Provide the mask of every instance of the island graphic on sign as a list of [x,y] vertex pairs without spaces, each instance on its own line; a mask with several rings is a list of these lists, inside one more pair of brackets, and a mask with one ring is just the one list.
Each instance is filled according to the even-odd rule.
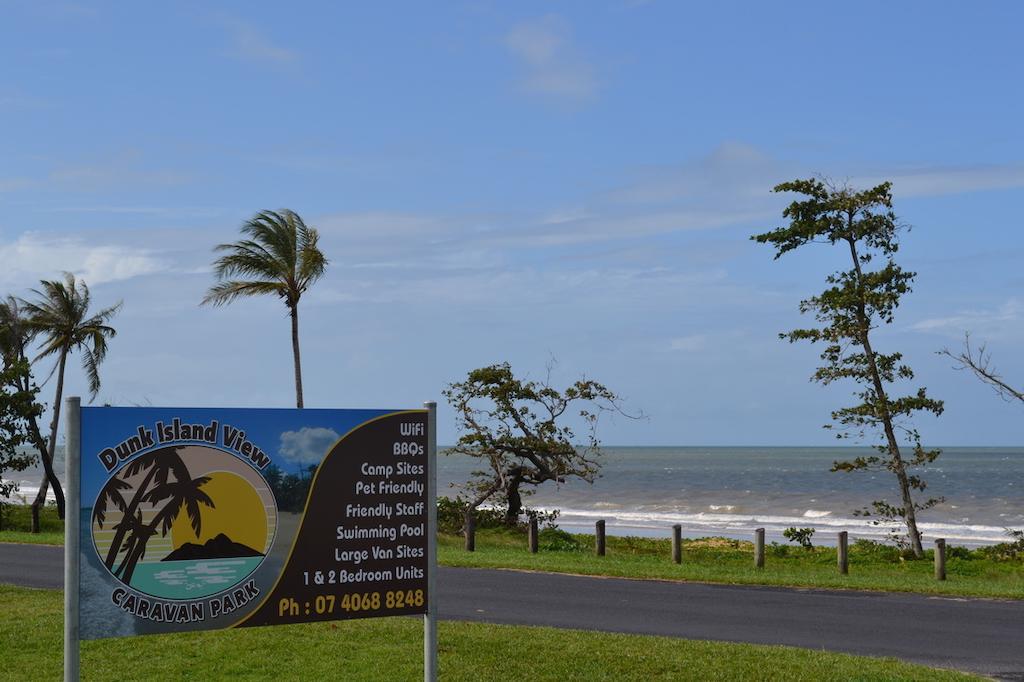
[[253,573],[270,549],[277,527],[277,510],[273,494],[260,474],[238,456],[201,444],[157,448],[126,463],[103,486],[94,505],[91,526],[93,542],[100,561],[117,580],[141,593],[164,599],[198,599],[230,589]]

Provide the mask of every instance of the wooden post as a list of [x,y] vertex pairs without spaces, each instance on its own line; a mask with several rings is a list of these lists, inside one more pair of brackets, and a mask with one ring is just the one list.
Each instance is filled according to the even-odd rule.
[[759,569],[763,569],[765,564],[765,553],[764,549],[765,543],[765,528],[759,528],[755,530],[755,567]]
[[464,540],[464,550],[471,552],[475,551],[475,515],[473,512],[469,512],[465,517]]
[[595,551],[598,556],[605,556],[606,550],[605,521],[602,519],[595,522]]
[[672,559],[675,564],[681,564],[682,558],[681,533],[681,524],[676,524],[671,528],[673,529],[672,542]]
[[946,543],[945,539],[935,539],[935,552],[934,556],[935,568],[934,568],[936,580],[942,581],[946,580],[945,552],[946,548]]
[[528,536],[529,548],[530,553],[538,553],[538,524],[536,518],[530,518],[529,525],[529,532]]
[[844,575],[848,574],[848,531],[842,531],[838,533],[838,544],[837,559],[839,572]]

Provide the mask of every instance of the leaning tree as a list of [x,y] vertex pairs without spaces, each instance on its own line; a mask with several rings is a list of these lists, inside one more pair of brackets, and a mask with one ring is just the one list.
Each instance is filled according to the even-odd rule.
[[[832,471],[882,470],[895,475],[901,501],[895,505],[879,499],[856,513],[889,522],[900,521],[905,525],[910,546],[917,558],[924,556],[916,514],[941,502],[941,497],[915,501],[913,493],[925,491],[926,482],[911,470],[935,461],[941,451],[922,448],[919,434],[908,421],[918,410],[940,415],[944,404],[927,396],[925,387],[908,396],[895,397],[889,394],[895,383],[913,380],[914,374],[899,352],[885,354],[874,349],[875,331],[881,325],[890,324],[902,296],[910,292],[915,273],[905,271],[895,262],[900,226],[892,209],[891,183],[887,182],[863,191],[833,186],[815,178],[781,183],[773,191],[803,194],[782,212],[790,224],[751,238],[776,247],[775,258],[810,244],[836,245],[848,252],[850,267],[827,276],[828,289],[799,303],[801,313],[813,313],[820,326],[779,334],[782,339],[825,344],[821,354],[822,364],[811,378],[825,385],[844,380],[856,383],[858,404],[833,411],[832,416],[839,438],[880,434],[882,442],[874,447],[878,454],[833,463]],[[881,262],[877,269],[871,269],[876,259]]]
[[34,445],[31,426],[43,411],[43,407],[36,401],[37,387],[31,384],[29,377],[29,363],[24,358],[14,359],[5,356],[0,371],[0,530],[3,530],[4,499],[18,491],[17,481],[9,477],[9,473],[22,471],[32,464],[35,457],[25,446]]
[[[4,367],[0,376],[0,391],[3,397],[0,416],[0,451],[5,446],[21,448],[17,451],[8,449],[5,455],[0,452],[0,475],[5,468],[10,471],[27,469],[36,457],[26,453],[24,448],[34,449],[42,461],[45,473],[54,489],[59,519],[63,519],[65,511],[64,499],[60,484],[47,457],[47,446],[38,423],[44,411],[44,407],[37,399],[39,388],[33,379],[31,366],[27,353],[33,335],[17,299],[9,295],[4,301],[0,301],[0,358]],[[0,497],[9,496],[14,489],[0,481]]]
[[607,411],[621,412],[618,395],[596,381],[581,379],[562,390],[551,387],[549,381],[540,382],[516,378],[508,362],[471,370],[464,381],[450,384],[443,393],[455,410],[461,435],[452,451],[480,459],[481,468],[473,473],[466,486],[471,495],[465,513],[467,519],[482,504],[490,502],[505,506],[505,524],[514,525],[523,509],[522,497],[546,482],[562,483],[573,477],[592,483],[599,474],[598,416]]

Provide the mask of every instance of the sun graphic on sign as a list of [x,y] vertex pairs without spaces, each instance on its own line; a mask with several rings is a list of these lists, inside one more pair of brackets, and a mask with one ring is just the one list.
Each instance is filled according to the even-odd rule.
[[277,510],[273,495],[261,476],[244,461],[227,452],[205,446],[191,445],[162,448],[143,454],[122,467],[102,489],[93,508],[92,530],[94,544],[99,558],[114,577],[142,593],[169,599],[195,599],[229,589],[249,576],[259,566],[272,545],[277,525]]
[[197,535],[185,509],[180,509],[171,526],[172,543],[176,550],[187,543],[204,544],[222,534],[248,547],[264,549],[267,545],[268,533],[264,510],[264,502],[249,481],[232,472],[218,471],[207,473],[209,479],[201,489],[214,500],[231,500],[230,506],[215,507],[204,513],[201,526],[201,533]]

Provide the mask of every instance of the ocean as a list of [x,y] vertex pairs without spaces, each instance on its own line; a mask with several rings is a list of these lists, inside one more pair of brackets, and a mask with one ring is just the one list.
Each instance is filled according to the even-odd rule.
[[[605,519],[608,534],[669,537],[672,525],[681,524],[684,537],[719,536],[750,539],[754,529],[764,527],[768,539],[786,542],[781,533],[788,527],[814,527],[816,544],[835,544],[838,531],[847,531],[851,538],[884,539],[890,531],[852,513],[878,499],[899,500],[895,477],[887,472],[830,473],[833,461],[873,452],[867,448],[801,447],[604,447],[602,475],[593,485],[571,480],[560,486],[546,484],[525,500],[528,506],[559,511],[558,526],[571,532],[593,532],[595,520]],[[937,461],[925,469],[926,497],[945,497],[947,502],[919,514],[919,526],[926,542],[942,537],[955,544],[971,546],[1007,541],[1006,528],[1024,528],[1024,448],[947,447]],[[440,456],[438,493],[453,496],[478,463],[463,455]]]
[[[557,525],[572,532],[592,532],[595,520],[604,519],[610,535],[670,536],[672,524],[680,524],[686,537],[717,535],[749,539],[755,528],[764,527],[769,539],[785,542],[781,533],[788,527],[815,527],[815,544],[834,544],[837,531],[847,531],[852,538],[884,539],[889,531],[851,513],[877,499],[898,500],[895,478],[887,472],[831,473],[832,461],[872,453],[866,448],[792,447],[687,447],[604,447],[602,475],[592,486],[576,479],[559,486],[547,483],[525,501],[530,507],[561,510]],[[928,496],[945,497],[946,502],[919,515],[919,524],[926,542],[942,537],[955,544],[974,546],[1005,541],[1007,528],[1024,529],[1024,448],[946,447],[938,460],[924,470]],[[454,496],[479,462],[465,456],[440,454],[438,468],[438,494]],[[30,501],[37,489],[40,471],[28,470],[14,475],[21,481],[21,496]],[[62,461],[55,466],[63,479]]]

